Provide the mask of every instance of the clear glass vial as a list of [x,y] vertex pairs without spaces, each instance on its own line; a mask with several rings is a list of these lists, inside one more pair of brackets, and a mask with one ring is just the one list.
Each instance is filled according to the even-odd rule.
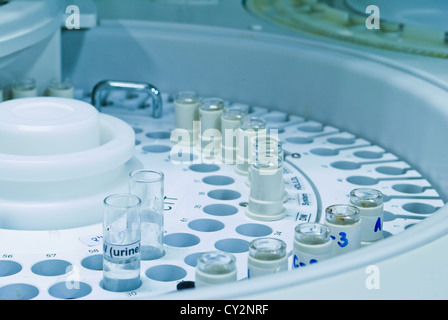
[[216,285],[224,283],[232,282],[237,280],[237,274],[236,259],[234,255],[230,253],[219,251],[212,251],[210,252],[202,253],[198,259],[195,272],[195,287],[202,287]]
[[38,95],[36,82],[35,79],[31,78],[20,78],[22,79],[13,80],[12,85],[11,92],[13,100],[14,99],[16,98],[35,97]]
[[140,220],[141,238],[141,256],[142,260],[152,260],[160,258],[165,254],[163,239],[164,225],[164,174],[159,171],[147,169],[140,169],[131,172],[129,176],[129,193],[138,196],[141,200]]
[[140,209],[141,201],[139,197],[129,194],[116,194],[108,196],[104,200],[103,241],[103,274],[102,287],[107,290],[116,292],[120,292],[134,290],[140,286],[140,263],[141,259],[140,252]]
[[383,238],[383,195],[381,191],[370,188],[358,188],[350,191],[350,203],[359,209],[361,218],[361,241],[364,243],[370,243],[379,240]]
[[332,255],[332,245],[330,235],[330,228],[324,224],[318,223],[303,223],[295,226],[295,232],[293,254],[293,268],[298,268],[312,264],[330,258]]
[[356,249],[361,246],[361,235],[360,212],[357,207],[349,204],[335,204],[337,205],[332,205],[326,208],[325,215],[325,224],[331,229],[331,237],[333,244],[332,252],[333,256],[342,254]]
[[252,241],[249,246],[248,261],[248,278],[252,278],[256,277],[288,270],[288,262],[287,257],[286,244],[283,240],[275,238],[259,238]]
[[56,78],[58,79],[52,79],[50,82],[48,89],[48,95],[54,97],[73,98],[74,96],[74,88],[72,83],[70,79],[60,79]]

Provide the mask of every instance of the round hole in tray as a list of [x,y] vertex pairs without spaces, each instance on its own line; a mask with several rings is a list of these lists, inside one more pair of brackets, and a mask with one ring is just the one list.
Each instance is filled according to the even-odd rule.
[[227,216],[236,214],[238,212],[238,208],[235,207],[230,205],[224,204],[211,204],[204,207],[203,210],[205,213],[216,216]]
[[174,234],[169,234],[165,236],[164,237],[164,243],[171,246],[176,247],[190,247],[196,245],[200,242],[200,239],[196,236],[192,234],[186,233],[172,233]]
[[313,139],[308,137],[289,137],[285,139],[288,142],[295,144],[309,144],[313,142]]
[[208,192],[208,196],[213,199],[220,200],[233,200],[237,199],[241,197],[241,194],[238,192],[233,190],[225,189],[216,189],[218,190],[213,190]]
[[245,240],[233,238],[228,238],[230,239],[224,239],[220,240],[215,243],[215,248],[222,251],[232,253],[240,253],[248,251],[249,247],[249,242]]
[[347,181],[351,183],[356,185],[360,185],[364,186],[373,185],[377,184],[378,181],[375,179],[370,177],[362,176],[351,176],[347,178]]
[[396,191],[403,193],[412,194],[422,193],[424,190],[425,189],[421,186],[416,185],[412,184],[397,184],[392,186],[392,188]]
[[166,139],[170,138],[171,134],[170,132],[158,131],[160,132],[149,132],[145,135],[149,138],[154,139]]
[[333,149],[325,148],[313,148],[315,149],[311,149],[310,152],[316,155],[321,156],[334,156],[338,154],[338,151]]
[[192,229],[192,230],[204,232],[213,232],[221,230],[224,228],[224,224],[221,222],[216,220],[210,219],[198,219],[191,221],[188,225],[188,227]]
[[216,185],[220,186],[227,185],[234,183],[236,181],[232,178],[227,176],[217,175],[213,175],[215,176],[211,176],[205,177],[201,180],[205,183],[211,185]]
[[202,164],[194,164],[189,167],[189,169],[196,172],[207,173],[214,172],[219,170],[219,165],[200,163]]
[[355,170],[360,168],[360,165],[357,163],[349,161],[337,161],[330,164],[333,168],[344,170]]
[[167,152],[171,150],[171,147],[167,145],[159,144],[156,144],[152,145],[148,145],[143,147],[142,150],[146,152],[155,153],[162,153]]
[[409,212],[417,214],[431,214],[435,212],[438,208],[435,207],[429,204],[423,203],[416,202],[412,203],[408,203],[403,205],[403,209]]
[[342,145],[349,145],[355,143],[355,138],[351,138],[337,137],[330,137],[332,138],[328,138],[327,141],[333,144]]
[[203,252],[196,252],[198,253],[193,253],[185,257],[184,262],[188,265],[192,267],[196,267],[197,263],[197,261],[199,257]]
[[389,175],[401,175],[405,173],[407,169],[395,167],[389,166],[381,166],[374,169],[379,173]]
[[323,127],[319,125],[305,125],[298,127],[298,130],[305,132],[314,133],[318,132],[322,132],[323,131]]
[[272,229],[268,226],[262,224],[252,223],[246,223],[248,224],[243,224],[238,226],[236,229],[237,233],[238,233],[245,236],[256,237],[263,237],[268,235],[272,233]]
[[18,263],[14,261],[6,260],[0,260],[0,277],[9,276],[17,273],[21,271],[22,270],[22,266]]
[[61,282],[55,284],[50,287],[48,291],[50,295],[56,298],[65,299],[77,299],[86,296],[91,293],[92,289],[89,285],[83,282],[73,281],[74,282],[67,281]]
[[179,280],[185,277],[187,273],[184,269],[178,266],[166,264],[164,265],[159,265],[149,268],[145,273],[147,277],[153,280],[166,282]]
[[382,157],[383,156],[383,152],[378,152],[362,150],[363,151],[358,151],[354,152],[354,155],[360,158],[367,159],[378,159]]
[[34,286],[29,284],[21,283],[13,283],[15,284],[10,284],[0,288],[0,300],[29,300],[35,298],[39,293],[39,289]]
[[89,256],[85,258],[81,261],[81,265],[85,268],[91,270],[98,271],[102,271],[103,269],[103,255],[101,254],[97,254],[95,255]]
[[68,262],[63,260],[59,260],[55,259],[56,260],[46,260],[38,262],[32,266],[31,271],[32,269],[32,272],[38,275],[45,276],[56,276],[66,274],[66,273],[71,271],[72,265]]
[[144,132],[143,131],[143,129],[137,127],[133,127],[134,133],[137,134]]

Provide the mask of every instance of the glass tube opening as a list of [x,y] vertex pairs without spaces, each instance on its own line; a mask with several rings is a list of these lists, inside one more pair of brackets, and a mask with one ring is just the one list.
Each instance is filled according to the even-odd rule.
[[57,79],[52,79],[50,82],[50,88],[61,90],[71,89],[73,87],[72,83],[70,79],[63,79],[55,78]]
[[192,104],[196,103],[200,100],[199,95],[197,92],[193,91],[180,91],[175,95],[174,100],[175,102],[185,104]]
[[224,252],[216,251],[211,252],[207,252],[200,255],[198,259],[197,265],[198,269],[205,273],[209,274],[213,274],[217,275],[230,273],[236,270],[236,258],[232,254]]
[[141,169],[133,171],[129,174],[130,178],[136,182],[146,183],[159,182],[163,181],[164,179],[164,175],[162,172],[154,170],[146,169]]
[[223,111],[222,118],[226,120],[237,120],[241,121],[242,118],[247,115],[247,110],[244,108],[237,106],[230,106],[232,107],[227,107],[223,109]]
[[338,204],[337,205],[333,205],[326,208],[326,215],[325,219],[330,223],[338,225],[349,225],[357,223],[360,219],[360,212],[358,208],[352,205]]
[[241,120],[240,127],[243,130],[248,130],[250,129],[255,131],[257,130],[261,130],[266,128],[266,122],[263,118],[259,117],[247,116]]
[[350,201],[353,205],[364,208],[376,207],[380,206],[383,202],[383,194],[379,191],[375,189],[367,188],[358,188],[350,191]]
[[113,194],[115,195],[110,195],[105,198],[104,201],[105,206],[113,208],[121,208],[126,209],[136,207],[140,205],[141,203],[141,199],[137,196],[130,194]]
[[15,80],[12,83],[12,87],[17,90],[34,90],[36,87],[36,83],[35,79],[29,78],[23,78]]
[[322,224],[318,223],[303,223],[305,224],[300,224],[295,227],[295,239],[299,242],[304,244],[313,245],[317,245],[327,243],[330,239],[330,228]]
[[216,111],[223,110],[224,108],[224,102],[222,99],[218,98],[206,98],[202,100],[202,105],[201,103],[200,109],[206,111]]
[[276,260],[284,258],[286,255],[286,246],[285,242],[279,239],[273,238],[259,238],[261,239],[256,239],[251,242],[249,246],[249,255],[254,258],[260,260]]

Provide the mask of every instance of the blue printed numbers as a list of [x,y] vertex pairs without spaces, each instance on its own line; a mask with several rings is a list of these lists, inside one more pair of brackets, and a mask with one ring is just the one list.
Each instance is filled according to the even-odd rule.
[[[299,261],[299,257],[298,259],[297,255],[294,255],[293,260],[293,268],[297,268],[306,266],[306,263]],[[317,263],[319,261],[316,259],[310,259],[309,264]]]

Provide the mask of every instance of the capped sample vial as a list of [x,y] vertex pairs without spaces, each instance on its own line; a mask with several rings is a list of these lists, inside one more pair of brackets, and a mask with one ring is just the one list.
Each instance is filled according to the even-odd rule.
[[264,119],[260,117],[256,117],[248,115],[241,120],[240,126],[238,130],[237,153],[237,162],[236,160],[235,170],[238,174],[247,176],[251,160],[253,144],[252,146],[252,138],[259,136],[266,136],[266,123]]
[[186,145],[191,145],[195,143],[198,139],[199,135],[199,107],[201,103],[200,97],[198,93],[194,91],[180,91],[175,95],[174,99],[175,121],[175,128],[176,132],[181,131],[185,131],[185,136],[180,143]]
[[13,99],[19,98],[34,97],[38,96],[37,85],[36,87],[36,82],[34,79],[30,78],[20,78],[22,79],[14,80],[12,83],[11,94]]
[[220,251],[212,251],[201,254],[198,259],[195,271],[195,287],[203,287],[216,285],[236,281],[237,277],[236,259],[235,256],[229,253]]
[[252,241],[249,246],[248,263],[248,279],[266,275],[288,270],[288,260],[285,241],[275,238],[260,238]]
[[364,243],[368,243],[383,239],[383,234],[382,230],[383,224],[383,195],[379,190],[368,188],[359,188],[351,191],[350,194],[350,203],[359,209],[361,218],[361,241]]
[[200,124],[201,132],[200,130],[201,140],[201,150],[203,155],[207,158],[213,158],[219,155],[221,148],[222,137],[221,134],[221,118],[224,107],[224,101],[219,98],[204,98],[199,108],[199,114]]
[[361,247],[361,230],[360,213],[358,208],[352,205],[340,204],[336,204],[326,208],[325,217],[325,223],[330,229],[330,236],[332,240],[332,255],[335,256],[352,251]]
[[104,204],[103,237],[103,275],[102,286],[105,290],[117,292],[121,292],[133,290],[139,287],[141,282],[140,277],[140,264],[141,260],[140,251],[140,209],[141,201],[139,197],[129,194],[116,194],[105,197]]
[[247,108],[243,108],[242,106],[232,106],[224,108],[221,118],[222,147],[222,162],[226,164],[236,164],[236,158],[238,135],[238,129],[240,125],[242,118],[247,115]]
[[293,261],[292,266],[294,269],[306,266],[330,258],[332,255],[332,242],[330,236],[330,229],[326,225],[318,223],[303,223],[295,226],[295,232],[293,252]]
[[74,88],[70,79],[54,79],[52,80],[51,80],[50,84],[47,90],[48,91],[48,95],[54,97],[73,98],[74,96]]
[[282,154],[272,153],[265,153],[263,152],[255,155],[255,161],[251,166],[251,181],[248,205],[246,208],[246,215],[254,220],[270,221],[282,219],[286,215],[286,211],[283,205],[285,193],[283,175],[283,158]]
[[140,218],[141,240],[141,260],[152,260],[160,258],[165,254],[163,239],[164,225],[164,175],[162,172],[148,169],[139,169],[130,173],[129,186],[129,193],[137,196],[141,199]]

